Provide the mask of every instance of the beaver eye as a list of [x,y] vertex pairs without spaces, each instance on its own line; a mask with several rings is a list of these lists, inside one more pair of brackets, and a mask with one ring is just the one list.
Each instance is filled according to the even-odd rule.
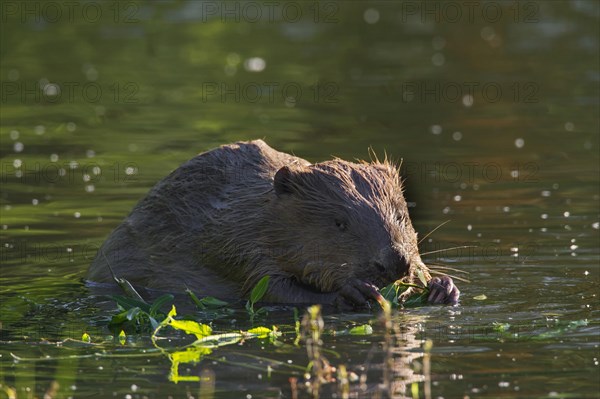
[[335,222],[337,228],[341,231],[345,231],[347,228],[347,224],[345,222],[338,219],[336,219]]

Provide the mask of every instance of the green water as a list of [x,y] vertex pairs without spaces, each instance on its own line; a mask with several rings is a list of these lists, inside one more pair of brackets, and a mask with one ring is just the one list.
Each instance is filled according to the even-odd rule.
[[[421,236],[450,219],[422,243],[422,253],[457,246],[475,246],[425,256],[425,260],[468,271],[469,284],[458,282],[463,295],[460,307],[422,307],[393,312],[394,336],[387,336],[377,313],[326,314],[325,329],[339,331],[370,322],[374,331],[369,336],[324,335],[325,354],[334,366],[344,365],[365,381],[350,382],[350,397],[426,397],[425,385],[431,385],[431,398],[566,397],[597,397],[600,391],[599,234],[599,9],[597,1],[483,2],[469,7],[459,2],[384,1],[306,2],[228,2],[197,1],[60,3],[4,1],[1,6],[1,177],[0,398],[14,388],[18,398],[67,397],[165,398],[170,397],[239,398],[292,397],[291,377],[298,378],[298,397],[314,396],[304,388],[303,369],[309,362],[305,345],[296,346],[292,309],[273,309],[259,324],[281,326],[283,346],[256,339],[217,349],[198,363],[179,366],[181,375],[201,376],[200,382],[170,382],[170,359],[154,351],[148,335],[131,335],[125,346],[110,340],[104,323],[116,306],[90,293],[81,280],[100,243],[152,185],[194,154],[231,141],[263,138],[274,147],[317,162],[335,155],[346,159],[369,158],[369,149],[402,161],[413,223]],[[251,328],[242,308],[212,326],[220,332]],[[323,385],[320,397],[344,397],[335,382]],[[431,339],[430,371],[423,369],[424,340]],[[76,342],[86,330],[92,337],[93,346]],[[494,322],[511,324],[507,333],[494,330]],[[174,335],[171,345],[183,344],[184,338]],[[386,339],[394,344],[385,352]],[[61,386],[52,394],[53,381]]]

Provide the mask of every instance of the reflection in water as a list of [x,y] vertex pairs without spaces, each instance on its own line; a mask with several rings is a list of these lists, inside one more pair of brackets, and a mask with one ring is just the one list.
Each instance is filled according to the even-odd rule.
[[[324,336],[324,347],[341,355],[339,361],[327,352],[328,359],[366,378],[366,391],[351,384],[351,392],[367,398],[388,369],[386,392],[411,398],[414,380],[424,395],[425,379],[431,378],[432,396],[596,397],[600,388],[597,376],[599,221],[598,20],[599,2],[589,1],[461,2],[412,1],[284,2],[255,21],[257,2],[183,1],[159,2],[91,2],[71,6],[66,2],[3,2],[0,56],[1,101],[0,288],[0,385],[14,387],[18,397],[42,397],[47,391],[69,396],[182,396],[200,389],[217,398],[289,394],[291,371],[268,377],[264,363],[261,371],[204,359],[193,368],[196,377],[205,371],[214,385],[168,381],[169,359],[143,352],[153,347],[148,339],[122,346],[91,347],[62,341],[66,338],[79,339],[86,329],[95,343],[103,341],[108,310],[99,310],[80,281],[99,244],[155,182],[200,151],[242,139],[265,138],[274,146],[316,162],[333,155],[348,159],[369,157],[367,147],[403,160],[411,218],[421,235],[448,219],[452,221],[422,242],[423,252],[464,245],[478,245],[474,250],[432,254],[435,262],[470,271],[471,284],[463,284],[460,312],[451,323],[459,333],[432,337],[431,377],[427,374],[418,333],[451,326],[445,308],[408,309],[399,314],[390,348],[394,365],[385,369],[382,350],[364,350],[385,341],[378,333],[363,340]],[[272,358],[283,364],[306,366],[305,347],[264,347],[250,342],[236,349],[219,348],[219,356],[249,364],[242,353]],[[539,341],[488,337],[483,343],[460,331],[488,331],[493,324],[520,326],[538,336],[550,331],[547,316],[562,324],[589,320]],[[336,330],[367,323],[373,315],[337,315],[327,320]],[[290,314],[272,320],[275,325],[290,325]],[[445,378],[459,370],[464,379]],[[35,360],[15,361],[10,354]],[[224,3],[234,12],[223,16]]]

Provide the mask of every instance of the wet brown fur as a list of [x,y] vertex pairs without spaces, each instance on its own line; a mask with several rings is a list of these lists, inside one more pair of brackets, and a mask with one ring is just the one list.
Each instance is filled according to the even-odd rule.
[[263,275],[272,276],[267,300],[279,302],[332,302],[348,282],[356,279],[381,287],[397,279],[412,280],[418,267],[430,278],[419,254],[416,234],[411,223],[398,170],[388,160],[356,163],[335,159],[311,165],[305,160],[274,150],[261,140],[223,146],[196,156],[156,184],[106,240],[89,270],[88,277],[91,281],[112,282],[112,276],[106,264],[107,257],[117,277],[123,277],[135,285],[178,292],[187,287],[201,294],[227,298],[244,297]]

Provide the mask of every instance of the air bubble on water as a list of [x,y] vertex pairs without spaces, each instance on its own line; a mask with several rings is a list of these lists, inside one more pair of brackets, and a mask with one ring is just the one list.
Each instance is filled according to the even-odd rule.
[[556,190],[559,188],[559,184],[558,183],[554,183],[552,186],[553,189]]
[[2,229],[5,230],[9,229],[8,228],[8,225],[4,224],[3,226],[2,224]]
[[72,132],[74,132],[76,129],[76,124],[73,122],[68,122],[66,126],[67,131]]
[[65,176],[66,174],[66,170],[64,168],[60,168],[58,172],[60,176]]
[[468,225],[467,226],[467,230],[470,231],[472,230],[472,225],[470,224]]
[[41,125],[37,125],[36,127],[35,125],[34,131],[36,135],[42,135],[44,134],[46,129],[45,126]]
[[445,207],[442,211],[442,213],[447,214],[449,213],[451,209],[449,208],[451,207]]
[[67,253],[72,253],[73,251],[74,250],[70,247],[66,248],[66,250]]
[[89,193],[94,192],[95,188],[96,187],[92,184],[88,185],[85,186],[85,191]]
[[20,142],[16,142],[13,147],[15,152],[18,153],[23,151],[24,149],[24,144]]
[[493,28],[489,26],[486,26],[482,28],[480,32],[481,38],[487,41],[491,41],[495,36],[495,32]]
[[37,205],[39,204],[39,200],[37,199],[32,199],[32,205],[36,206]]
[[378,10],[373,8],[366,9],[363,15],[364,20],[369,24],[374,24],[378,22],[380,18],[380,14]]
[[446,44],[446,39],[440,36],[435,36],[432,40],[432,46],[434,50],[438,50],[438,51],[444,48]]
[[13,167],[16,168],[20,168],[22,165],[22,161],[20,159],[17,159],[13,160]]
[[287,96],[285,100],[285,106],[289,108],[292,108],[296,106],[296,98],[291,96]]
[[445,58],[443,54],[438,52],[438,53],[433,54],[432,58],[431,59],[433,65],[436,66],[443,66],[445,62]]
[[459,187],[463,190],[465,190],[467,188],[467,184],[464,182],[462,182]]
[[574,244],[570,246],[570,249],[573,251],[577,249],[578,247],[579,246]]
[[551,195],[551,191],[547,190],[543,190],[542,192],[541,190],[541,196],[544,197],[550,197]]
[[574,130],[574,124],[571,122],[566,122],[564,125],[565,130],[571,132]]
[[465,107],[471,107],[474,103],[474,99],[472,95],[468,94],[466,95],[464,95],[462,99],[462,102]]
[[460,141],[462,138],[462,133],[458,131],[457,131],[453,133],[452,138],[456,141]]
[[456,202],[460,202],[462,198],[460,195],[455,195],[454,197],[454,201]]
[[101,173],[101,168],[98,166],[94,166],[92,169],[92,173],[95,175],[100,175]]
[[50,157],[50,161],[53,162],[57,162],[59,158],[58,154],[51,154]]
[[239,54],[235,53],[229,53],[226,57],[226,63],[229,65],[234,66],[238,65],[241,61],[241,58]]
[[515,178],[519,177],[519,171],[517,170],[512,170],[511,173],[511,177]]
[[439,125],[433,125],[430,127],[430,131],[435,135],[438,135],[442,133],[442,127]]
[[514,143],[515,145],[518,149],[523,148],[525,143],[524,144],[524,139],[520,138],[517,138]]
[[585,270],[587,271],[584,271],[584,275],[587,276],[590,274],[589,271]]
[[570,218],[570,213],[569,211],[565,211],[563,214],[563,216],[568,218],[569,216]]
[[544,214],[546,213],[540,215],[541,219],[548,219],[548,214]]
[[19,79],[20,75],[19,71],[16,69],[10,69],[8,72],[7,77],[9,81],[15,81]]
[[81,213],[79,212],[75,212],[74,215],[75,218],[79,218],[81,217]]
[[600,229],[600,222],[595,222],[592,224],[592,228],[597,230]]
[[52,97],[56,96],[60,94],[60,87],[58,84],[54,83],[49,83],[44,86],[43,91],[46,97]]
[[479,184],[475,183],[474,183],[472,187],[473,187],[473,190],[477,191],[479,188]]
[[96,81],[98,78],[99,74],[98,72],[93,66],[89,65],[88,66],[85,70],[85,74],[87,79],[90,81]]
[[90,149],[86,151],[86,156],[89,158],[93,158],[95,155],[95,151]]
[[510,212],[510,207],[506,206],[504,207],[503,208],[503,212],[507,213]]
[[137,173],[137,168],[132,167],[128,167],[124,169],[126,170],[125,171],[126,175],[133,175]]
[[138,386],[136,384],[132,384],[131,387],[132,392],[136,392],[138,390]]
[[20,134],[17,130],[12,130],[10,133],[10,138],[13,140],[17,140],[19,138]]
[[69,164],[69,168],[73,170],[73,169],[77,169],[79,165],[80,164],[76,161],[70,161]]
[[518,252],[519,250],[519,248],[517,247],[512,247],[510,248],[511,252]]
[[229,65],[225,65],[224,67],[224,71],[225,75],[229,76],[233,76],[235,75],[237,71],[237,67],[235,66]]
[[263,58],[257,57],[251,57],[253,58],[249,58],[244,61],[244,67],[247,71],[252,72],[259,72],[263,71],[266,67],[266,62]]
[[16,172],[15,170],[15,177],[20,178],[23,176],[23,172],[21,170],[17,170]]
[[545,233],[546,231],[547,233],[547,228],[546,227],[542,227],[541,229],[540,227],[540,231]]

